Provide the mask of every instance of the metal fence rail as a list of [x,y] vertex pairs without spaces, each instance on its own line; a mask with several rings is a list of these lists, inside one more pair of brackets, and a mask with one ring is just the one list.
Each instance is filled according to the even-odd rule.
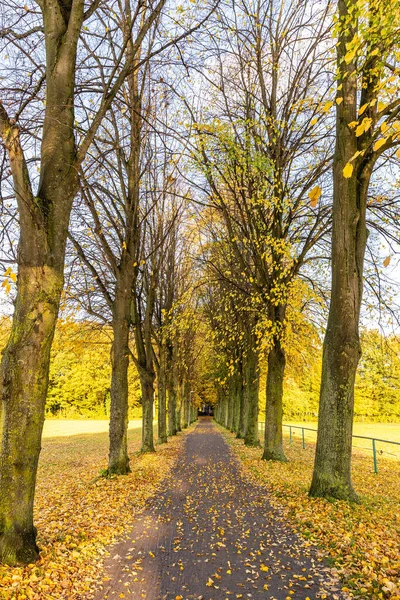
[[[385,453],[393,455],[393,453],[388,452],[384,450],[377,450],[377,442],[386,444],[390,444],[400,446],[400,442],[398,442],[365,436],[357,435],[351,436],[356,439],[360,439],[369,440],[373,443],[371,448],[361,447],[361,449],[372,450],[373,455],[373,459],[374,473],[378,474],[378,464],[377,455]],[[309,431],[317,433],[317,429],[307,428],[309,427],[298,426],[283,424],[283,427],[289,428],[289,444],[292,444],[293,440],[293,430],[301,430],[302,443],[302,447],[304,450],[306,446],[305,437],[305,431]],[[261,431],[265,431],[265,422],[259,422],[259,426]]]

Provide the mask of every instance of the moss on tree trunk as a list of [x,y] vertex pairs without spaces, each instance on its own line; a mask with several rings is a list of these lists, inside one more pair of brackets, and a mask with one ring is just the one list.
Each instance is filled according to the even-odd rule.
[[250,346],[246,355],[245,368],[245,395],[246,399],[245,428],[244,439],[245,445],[252,446],[258,446],[260,445],[258,433],[258,412],[259,378],[258,351],[252,346]]
[[153,427],[154,394],[155,373],[151,372],[141,372],[140,376],[142,396],[142,441],[141,452],[144,453],[155,452],[154,444]]
[[[351,471],[352,437],[354,406],[354,385],[357,367],[361,353],[359,335],[359,322],[363,283],[363,265],[367,238],[366,209],[369,182],[376,155],[372,149],[373,127],[359,137],[348,124],[357,120],[358,76],[355,62],[344,60],[348,47],[356,32],[356,21],[351,26],[353,1],[339,0],[339,16],[344,28],[340,30],[337,51],[341,103],[336,106],[336,142],[333,171],[332,254],[332,293],[324,345],[317,443],[313,476],[309,495],[357,501],[357,496],[352,486]],[[371,71],[364,79],[360,102],[367,107],[364,116],[373,122],[376,115],[376,101],[378,69],[374,67],[375,57],[369,63]],[[345,177],[343,170],[351,160],[355,170],[352,176]],[[361,156],[354,160],[356,152]]]
[[160,352],[160,363],[158,377],[158,444],[167,443],[167,413],[166,406],[167,398],[166,393],[165,350],[162,346]]
[[282,441],[283,393],[283,386],[285,367],[286,361],[284,351],[279,340],[276,339],[268,354],[268,367],[266,387],[266,415],[265,428],[264,451],[262,457],[265,460],[272,460],[285,461],[287,460],[283,451]]
[[129,287],[123,294],[123,289],[116,299],[113,326],[112,367],[111,392],[110,420],[109,435],[110,446],[109,451],[108,470],[109,474],[126,474],[130,472],[127,442],[128,418],[128,378],[129,356],[129,328],[130,298]]
[[36,541],[36,530],[33,524],[33,507],[38,461],[41,447],[41,439],[45,410],[45,403],[48,381],[50,351],[54,333],[63,281],[62,270],[48,267],[19,266],[17,297],[11,333],[2,358],[0,387],[1,415],[0,500],[0,562],[11,565],[32,562],[39,556]]

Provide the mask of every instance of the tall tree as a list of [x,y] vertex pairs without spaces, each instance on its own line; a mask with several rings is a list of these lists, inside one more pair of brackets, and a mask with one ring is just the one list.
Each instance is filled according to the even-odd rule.
[[225,221],[228,241],[252,292],[255,318],[253,329],[264,326],[264,334],[269,336],[264,459],[285,460],[282,444],[282,397],[285,366],[285,333],[290,292],[294,280],[300,275],[305,263],[317,254],[326,237],[330,222],[329,191],[321,198],[321,188],[331,160],[331,149],[329,141],[330,119],[325,117],[332,102],[326,103],[330,83],[327,74],[328,57],[326,43],[330,24],[328,3],[278,2],[271,0],[253,5],[244,0],[233,3],[230,11],[220,12],[221,34],[214,41],[216,58],[204,75],[208,82],[207,92],[213,100],[203,112],[193,116],[196,135],[197,163],[205,178],[205,188],[209,204],[218,210]]
[[[25,85],[21,85],[17,101],[16,118],[10,117],[8,109],[0,103],[0,130],[12,173],[15,196],[18,207],[20,235],[19,239],[17,293],[11,334],[3,354],[0,387],[0,403],[2,430],[0,469],[0,561],[7,563],[30,562],[37,557],[36,533],[33,523],[33,502],[48,379],[49,359],[63,283],[64,258],[71,207],[79,188],[79,172],[98,129],[126,77],[138,67],[132,60],[152,25],[159,17],[166,0],[160,0],[149,10],[140,2],[113,5],[114,12],[97,0],[88,3],[83,0],[39,0],[23,7],[16,13],[10,8],[7,25],[1,34],[8,46],[14,45],[16,61],[23,57],[32,61],[32,71],[43,71],[37,82],[28,74],[32,83],[28,94]],[[40,176],[36,192],[32,175],[23,147],[25,143],[29,153],[37,138],[40,119],[27,131],[28,143],[21,136],[18,120],[44,86],[46,94],[43,125],[41,129],[41,156],[38,165]],[[80,64],[80,78],[76,77],[77,53],[80,36],[86,59]],[[119,21],[125,23],[127,11],[132,13],[131,27],[121,31]],[[26,51],[23,44],[34,36],[33,55]],[[96,30],[100,27],[102,31],[102,52],[98,54],[98,36]],[[104,82],[99,94],[94,83],[95,79]],[[164,43],[164,48],[173,45],[179,36]],[[93,110],[87,111],[85,101],[90,98]],[[164,49],[161,43],[156,52]],[[132,48],[127,52],[128,41]]]
[[357,500],[351,479],[351,457],[355,375],[361,352],[359,333],[360,308],[362,299],[364,260],[368,234],[367,227],[367,209],[370,180],[377,162],[384,152],[389,152],[398,144],[400,123],[397,118],[400,106],[399,93],[399,32],[398,28],[399,8],[397,3],[389,3],[378,0],[339,0],[336,31],[337,67],[336,140],[333,175],[332,290],[330,307],[324,345],[317,446],[310,495]]

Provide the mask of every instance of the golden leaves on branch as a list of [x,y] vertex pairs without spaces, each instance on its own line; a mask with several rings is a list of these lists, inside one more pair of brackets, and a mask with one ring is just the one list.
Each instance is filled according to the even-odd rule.
[[387,142],[388,138],[379,138],[375,143],[373,147],[373,150],[376,151],[378,150]]
[[367,117],[362,120],[362,121],[357,127],[355,133],[357,137],[359,137],[369,130],[372,124],[372,119]]
[[16,274],[14,273],[10,267],[9,266],[4,273],[4,279],[1,285],[1,287],[5,290],[6,294],[9,294],[11,290],[12,284],[16,282],[17,278]]

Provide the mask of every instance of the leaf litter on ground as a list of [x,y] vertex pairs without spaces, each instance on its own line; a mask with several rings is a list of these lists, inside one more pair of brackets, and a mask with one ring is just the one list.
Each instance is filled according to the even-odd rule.
[[91,596],[91,591],[98,582],[107,547],[129,530],[129,525],[146,506],[146,500],[155,494],[162,480],[172,468],[182,448],[184,435],[169,439],[168,443],[157,447],[157,453],[139,455],[141,431],[137,429],[128,432],[131,473],[125,476],[106,478],[98,476],[107,461],[108,445],[107,433],[43,439],[43,449],[41,454],[35,503],[35,524],[38,530],[38,543],[40,550],[40,560],[25,567],[7,567],[0,564],[0,600],[80,600]]
[[355,448],[352,474],[354,486],[360,497],[360,504],[350,504],[346,502],[309,498],[308,493],[312,475],[315,446],[311,441],[304,450],[299,442],[290,445],[285,442],[285,451],[289,463],[262,461],[260,449],[247,447],[232,434],[221,428],[236,455],[240,458],[243,470],[256,481],[262,484],[271,495],[271,502],[281,509],[297,531],[310,542],[316,543],[343,580],[343,591],[355,598],[378,600],[400,600],[400,463],[396,460],[380,458],[378,475],[373,472],[371,456],[365,456]]

